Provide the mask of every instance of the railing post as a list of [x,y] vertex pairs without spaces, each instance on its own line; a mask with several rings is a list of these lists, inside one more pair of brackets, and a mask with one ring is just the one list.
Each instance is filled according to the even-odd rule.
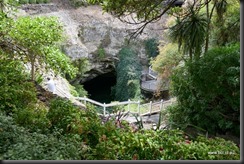
[[103,107],[104,109],[103,108],[104,112],[103,110],[104,113],[104,117],[106,114],[106,109],[105,102]]
[[138,99],[138,113],[140,116],[140,101]]
[[128,112],[130,112],[130,99],[128,99]]
[[149,112],[151,116],[152,106],[152,101],[150,101]]
[[161,112],[163,105],[163,99],[161,99],[160,109],[160,113]]

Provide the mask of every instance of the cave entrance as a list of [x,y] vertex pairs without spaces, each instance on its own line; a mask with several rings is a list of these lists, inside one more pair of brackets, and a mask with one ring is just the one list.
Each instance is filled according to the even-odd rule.
[[109,103],[112,101],[114,101],[114,97],[112,96],[111,95],[111,87],[115,85],[116,85],[116,73],[117,72],[114,71],[104,74],[98,76],[93,79],[83,83],[84,88],[88,93],[90,99],[92,99],[101,103]]

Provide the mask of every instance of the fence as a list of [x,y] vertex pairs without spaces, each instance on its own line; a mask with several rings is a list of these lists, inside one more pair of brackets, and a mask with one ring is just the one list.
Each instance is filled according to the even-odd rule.
[[127,112],[134,113],[136,113],[141,116],[146,115],[150,115],[153,113],[159,112],[160,111],[166,107],[174,103],[175,101],[175,99],[173,99],[165,101],[162,100],[157,102],[152,102],[152,101],[149,103],[143,104],[142,105],[140,101],[132,101],[130,100],[122,102],[113,102],[109,104],[103,103],[98,102],[85,97],[76,97],[75,99],[79,100],[80,101],[84,101],[85,106],[86,105],[88,101],[89,102],[103,108],[103,115],[109,114],[109,111],[108,113],[107,108],[117,106],[123,105],[127,105]]
[[151,65],[149,68],[148,75],[152,77],[153,79],[157,79],[157,75],[159,75],[154,71],[153,70]]

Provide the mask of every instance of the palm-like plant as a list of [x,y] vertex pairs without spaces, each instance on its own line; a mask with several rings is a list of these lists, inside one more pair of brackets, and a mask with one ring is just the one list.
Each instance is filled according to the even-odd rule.
[[182,48],[184,54],[189,54],[190,58],[191,61],[193,57],[197,60],[200,57],[205,40],[206,35],[207,23],[207,19],[201,15],[199,14],[192,8],[187,16],[185,16],[182,18],[178,17],[175,25],[169,28],[169,36],[172,41],[178,43],[180,49]]

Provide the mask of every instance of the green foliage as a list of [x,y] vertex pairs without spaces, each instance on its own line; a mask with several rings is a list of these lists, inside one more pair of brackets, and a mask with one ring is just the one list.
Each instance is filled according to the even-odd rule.
[[58,43],[63,39],[62,33],[63,35],[63,28],[59,23],[57,17],[47,17],[41,16],[43,17],[34,17],[36,18],[28,17],[22,17],[18,18],[16,22],[10,27],[9,36],[13,40],[13,44],[19,47],[18,54],[21,58],[22,61],[26,62],[30,62],[31,66],[31,77],[33,81],[35,78],[35,64],[38,60],[39,65],[45,68],[51,68],[55,70],[53,71],[70,74],[70,76],[74,76],[77,71],[71,64],[70,59],[57,48]]
[[14,23],[12,19],[8,18],[6,13],[2,12],[0,12],[0,43],[1,41],[0,50],[2,54],[3,52],[1,51],[9,51],[10,47],[12,49],[14,47],[11,47],[13,45],[9,45],[7,41],[8,37],[6,35],[9,31],[9,27],[11,27],[13,23]]
[[49,3],[51,1],[49,0],[43,0],[44,3]]
[[182,61],[183,57],[182,53],[180,53],[177,49],[177,44],[170,43],[162,47],[159,47],[160,53],[155,59],[151,61],[151,62],[153,69],[154,70],[158,73],[158,77],[161,78],[162,82],[162,87],[164,87],[168,88],[168,82],[172,73],[172,72],[177,65]]
[[80,82],[80,80],[83,76],[86,71],[88,71],[89,61],[87,58],[80,58],[72,61],[72,65],[76,68],[78,69],[74,72],[76,72],[76,76],[74,77],[72,77],[68,74],[66,74],[66,79],[69,80],[70,83],[74,86],[78,86]]
[[[115,133],[110,137],[104,136],[100,143],[96,146],[96,150],[94,156],[95,159],[101,159],[106,160],[110,159],[115,160],[220,160],[229,159],[236,160],[240,159],[240,150],[233,142],[218,138],[209,139],[201,136],[194,140],[189,140],[187,136],[183,132],[179,130],[166,130],[162,131],[142,130],[137,132],[127,131],[122,133]],[[219,154],[212,154],[216,152]]]
[[16,22],[12,28],[11,29],[10,36],[14,39],[21,45],[27,48],[31,48],[31,50],[36,51],[44,46],[48,46],[53,44],[61,40],[63,31],[62,26],[58,23],[58,19],[55,17],[44,17],[46,16],[37,17],[33,18],[28,16],[29,17],[22,17],[18,18]]
[[149,58],[155,58],[159,53],[158,45],[158,41],[154,38],[150,38],[152,39],[147,39],[145,42],[145,47],[146,53]]
[[84,88],[83,85],[82,85],[76,84],[78,85],[74,85],[75,89],[77,93],[76,97],[77,96],[78,97],[87,97],[88,93]]
[[106,54],[105,49],[103,47],[99,47],[98,52],[98,57],[100,60],[105,58]]
[[69,89],[71,94],[72,95],[76,97],[80,96],[79,95],[75,88],[75,86],[69,85]]
[[36,0],[29,0],[30,5],[31,4],[35,4],[36,2]]
[[19,0],[19,4],[27,4],[29,1],[30,0]]
[[[37,132],[33,133],[28,132],[25,128],[21,127],[15,125],[13,119],[0,112],[0,158],[5,160],[39,160],[43,159],[48,160],[78,160],[82,159],[91,160],[194,160],[240,160],[240,150],[233,142],[225,140],[221,138],[207,138],[200,136],[193,140],[192,140],[183,132],[179,130],[159,130],[155,131],[151,130],[141,130],[136,132],[130,127],[123,122],[121,122],[122,127],[118,128],[118,127],[113,118],[107,118],[105,122],[102,125],[101,121],[93,107],[88,105],[88,109],[80,114],[82,126],[79,133],[63,135],[62,129],[53,129],[53,133],[49,133],[45,135]],[[70,109],[69,105],[62,104],[57,110],[61,110],[61,108]]]
[[[94,148],[99,142],[100,137],[105,133],[106,133],[104,127],[104,126],[101,121],[100,117],[98,116],[97,112],[94,107],[88,105],[88,107],[86,111],[82,114],[81,124],[83,125],[82,128],[81,137],[85,143],[91,147],[92,148]],[[111,128],[113,128],[112,126]]]
[[72,61],[74,66],[78,68],[78,72],[77,76],[81,76],[87,71],[88,71],[89,60],[86,58],[80,58]]
[[115,92],[115,96],[116,100],[121,101],[125,101],[129,99],[139,98],[140,96],[140,80],[139,82],[141,71],[141,66],[139,62],[138,58],[135,52],[129,48],[122,48],[119,52],[119,57],[120,61],[117,66],[116,68],[117,76],[117,82],[114,88]]
[[151,19],[155,17],[161,13],[162,8],[164,9],[166,6],[162,4],[163,0],[155,2],[155,1],[148,0],[140,1],[140,3],[136,2],[138,1],[130,0],[125,1],[119,0],[120,1],[108,0],[86,0],[91,4],[101,4],[102,7],[104,11],[111,13],[115,16],[119,17],[125,15],[129,13],[133,13],[135,14],[137,19],[140,20],[147,20]]
[[51,100],[50,104],[50,108],[48,114],[47,112],[47,117],[49,120],[51,124],[51,130],[58,129],[62,130],[63,135],[64,134],[69,133],[75,133],[79,134],[80,132],[81,126],[80,121],[81,123],[80,113],[81,115],[81,110],[77,107],[72,104],[70,100],[65,100],[61,98],[55,98]]
[[72,62],[70,58],[66,55],[60,51],[61,50],[55,47],[46,47],[43,51],[46,55],[45,61],[46,67],[46,68],[50,68],[53,69],[56,74],[59,74],[65,77],[65,75],[69,75],[70,78],[74,78],[78,72],[78,68],[75,67]]
[[44,0],[36,0],[36,3],[39,4],[44,3]]
[[0,159],[7,160],[66,160],[77,160],[84,159],[83,156],[86,150],[83,149],[83,145],[79,138],[75,136],[63,136],[57,131],[54,133],[45,135],[37,133],[31,133],[24,128],[16,125],[11,117],[4,116],[1,111],[0,116]]
[[36,80],[37,84],[41,84],[44,80],[44,78],[41,74],[37,74],[36,76]]
[[195,10],[191,9],[189,15],[186,16],[182,18],[177,17],[175,25],[171,26],[169,30],[169,36],[171,40],[179,45],[179,49],[182,48],[184,54],[189,54],[191,60],[192,59],[199,59],[200,56],[202,51],[202,48],[205,42],[206,30],[207,26],[207,22],[206,18],[202,15],[198,14]]
[[231,132],[238,136],[240,132],[240,47],[237,45],[231,45],[233,46],[216,48],[208,51],[200,60],[190,63],[186,63],[186,65],[177,69],[172,77],[173,93],[177,98],[179,106],[171,112],[172,116],[176,122],[185,122],[199,127],[213,134],[220,133]]
[[77,8],[83,6],[87,6],[88,5],[87,0],[70,0],[70,4],[74,7]]
[[10,13],[14,11],[13,9],[18,6],[18,1],[14,0],[0,0],[0,14],[5,13],[5,14]]
[[[236,0],[229,0],[225,1],[220,1],[218,4],[219,8],[218,6],[215,14],[214,12],[213,22],[212,38],[212,44],[222,46],[233,43],[238,43],[240,40],[240,1]],[[223,3],[227,3],[225,5],[221,4]]]
[[70,91],[73,96],[78,97],[84,97],[85,95],[85,98],[88,94],[88,92],[84,89],[83,85],[77,84],[73,85],[70,85]]
[[20,109],[25,108],[29,105],[27,104],[35,103],[36,101],[36,95],[35,88],[32,82],[28,81],[27,80],[29,76],[26,72],[24,72],[25,69],[22,63],[18,61],[14,61],[5,57],[4,58],[5,54],[1,53],[0,62],[0,93],[0,110],[4,110],[8,113],[12,112],[13,109]]
[[40,102],[39,102],[35,104],[30,104],[28,107],[21,109],[14,110],[13,115],[14,121],[19,125],[24,127],[30,131],[31,132],[38,132],[47,133],[49,128],[50,123],[46,116],[48,112],[48,110],[46,106]]

